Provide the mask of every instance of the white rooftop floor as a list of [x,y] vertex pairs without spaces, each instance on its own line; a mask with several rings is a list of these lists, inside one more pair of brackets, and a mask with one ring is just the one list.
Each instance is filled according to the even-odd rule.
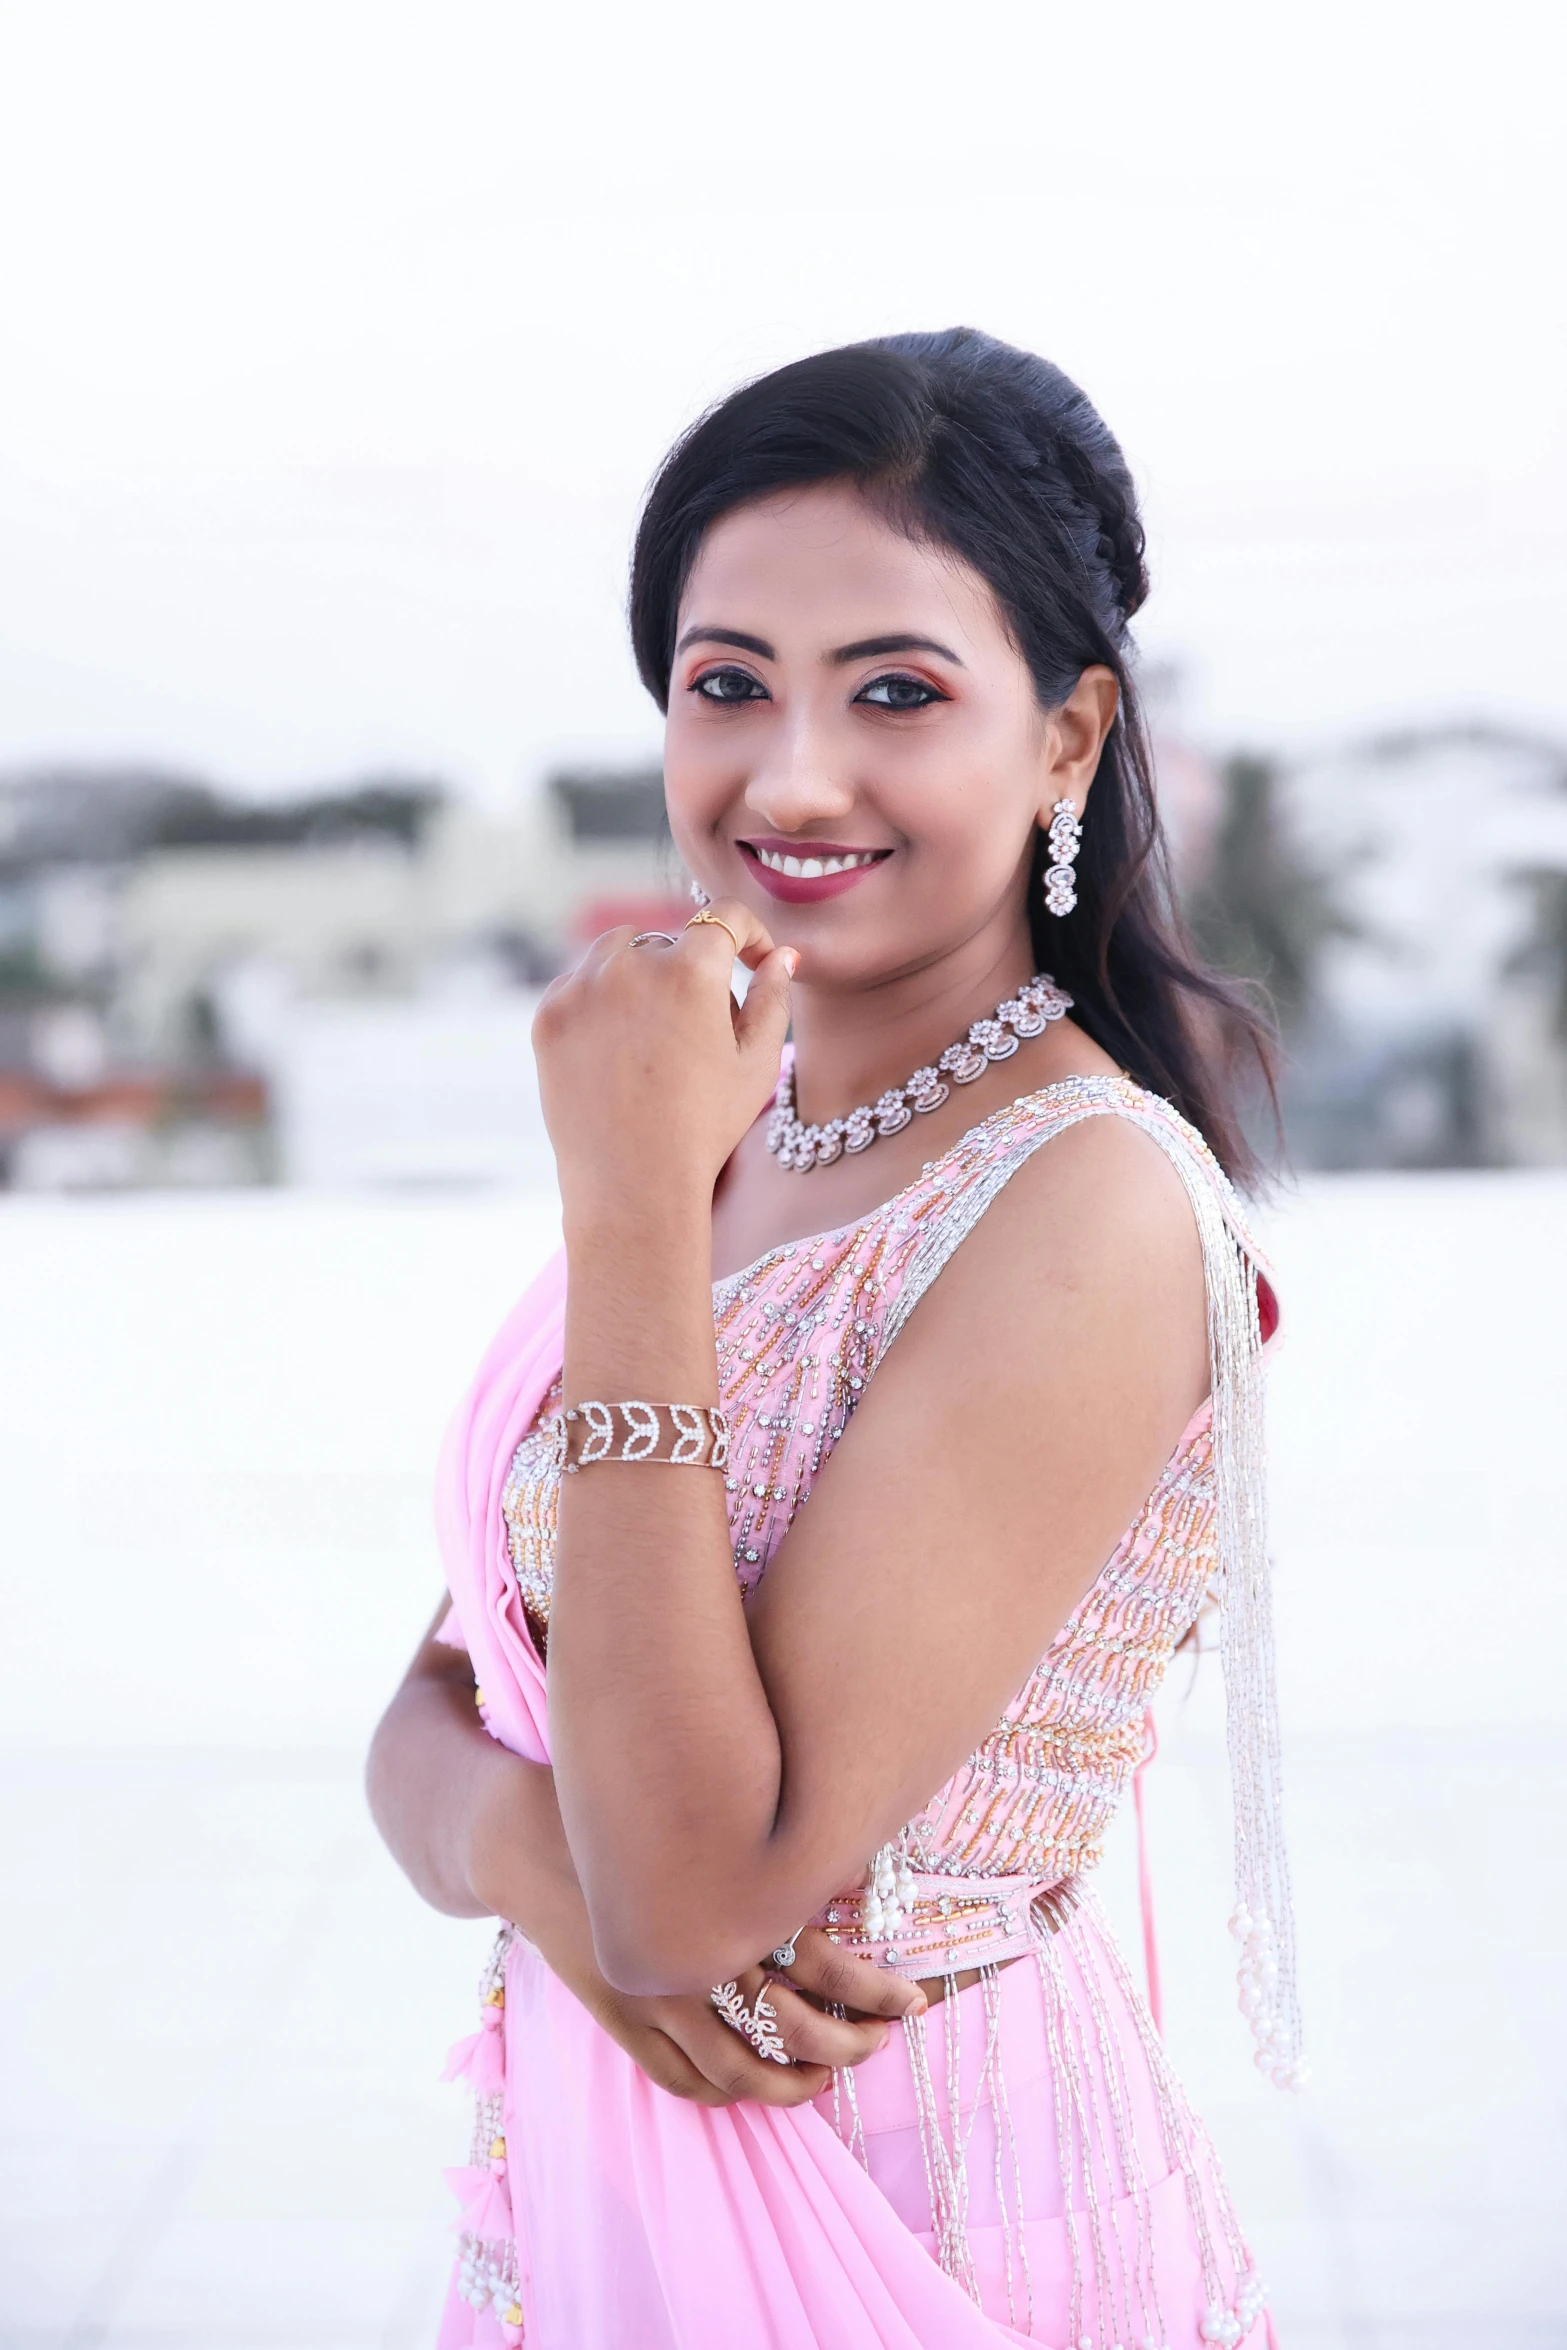
[[[0,1944],[7,2091],[0,2215],[0,2350],[424,2350],[442,2290],[450,2206],[437,2172],[466,2149],[462,2094],[435,2082],[449,2040],[467,2030],[486,1931],[425,1913],[378,1849],[358,1795],[359,1758],[374,1717],[439,1592],[427,1518],[432,1455],[443,1418],[488,1333],[550,1241],[544,1199],[341,1200],[285,1195],[0,1205],[0,1550],[6,1581],[0,1684],[7,1927]],[[1276,1518],[1293,1843],[1316,2081],[1300,2101],[1265,2090],[1249,2067],[1231,1985],[1216,1659],[1169,1696],[1151,1800],[1172,2043],[1224,2147],[1288,2350],[1534,2350],[1567,2341],[1567,2028],[1564,2024],[1567,1554],[1562,1503],[1567,1177],[1318,1180],[1273,1221],[1290,1339],[1275,1380]],[[1129,1854],[1107,1863],[1112,1898],[1125,1914]]]

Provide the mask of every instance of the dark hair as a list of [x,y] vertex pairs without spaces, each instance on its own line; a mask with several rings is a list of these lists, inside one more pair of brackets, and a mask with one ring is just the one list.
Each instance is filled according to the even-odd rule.
[[728,510],[782,489],[841,479],[857,486],[913,537],[951,549],[990,585],[1046,709],[1060,704],[1087,666],[1103,663],[1117,678],[1121,704],[1101,755],[1076,867],[1077,911],[1064,921],[1046,916],[1040,885],[1048,854],[1042,831],[1034,842],[1029,901],[1035,959],[1073,996],[1077,1021],[1140,1083],[1167,1098],[1204,1136],[1225,1168],[1243,1180],[1258,1172],[1234,1100],[1243,1071],[1272,1091],[1272,1032],[1238,985],[1202,964],[1174,905],[1156,802],[1151,752],[1135,688],[1128,624],[1148,594],[1143,532],[1130,473],[1119,446],[1083,392],[1052,364],[969,328],[882,338],[807,357],[740,388],[704,415],[673,448],[653,482],[637,533],[630,590],[631,634],[641,676],[661,709],[667,708],[679,601],[704,534]]

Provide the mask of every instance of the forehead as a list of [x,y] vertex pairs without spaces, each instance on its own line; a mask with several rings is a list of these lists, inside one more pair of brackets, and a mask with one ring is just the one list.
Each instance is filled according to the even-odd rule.
[[712,525],[702,542],[680,603],[678,629],[697,624],[731,627],[787,642],[808,638],[828,646],[897,630],[963,639],[958,651],[1011,650],[1008,637],[988,584],[959,557],[942,547],[910,539],[849,484],[831,483],[775,494],[732,510]]

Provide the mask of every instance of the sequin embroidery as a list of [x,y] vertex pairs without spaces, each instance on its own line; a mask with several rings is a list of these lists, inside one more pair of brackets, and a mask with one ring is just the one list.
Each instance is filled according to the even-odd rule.
[[[1200,1414],[1106,1566],[991,1732],[911,1824],[905,1841],[915,1883],[912,1914],[892,1946],[872,1947],[862,1928],[863,1887],[844,1891],[820,1914],[830,1933],[886,1962],[929,1975],[1019,1955],[1034,1945],[1030,1914],[1041,1896],[1096,1866],[1110,1821],[1142,1754],[1142,1714],[1205,1599],[1215,1570],[1215,1503],[1210,1425]],[[713,1288],[721,1400],[734,1430],[726,1491],[735,1569],[743,1592],[754,1590],[855,1410],[933,1257],[943,1263],[944,1226],[966,1231],[992,1191],[998,1165],[1008,1168],[1063,1125],[1063,1099],[1081,1115],[1081,1097],[1130,1096],[1142,1113],[1168,1110],[1128,1084],[1100,1080],[1070,1082],[1015,1101],[972,1130],[912,1185],[861,1221],[775,1249]],[[511,1463],[503,1500],[511,1554],[530,1630],[541,1652],[547,1639],[558,1503],[553,1430],[562,1398],[557,1380]]]

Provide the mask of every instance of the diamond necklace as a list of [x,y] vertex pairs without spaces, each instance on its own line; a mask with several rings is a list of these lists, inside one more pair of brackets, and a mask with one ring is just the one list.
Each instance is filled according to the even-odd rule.
[[965,1037],[946,1048],[935,1065],[918,1068],[901,1087],[889,1088],[877,1100],[821,1125],[803,1125],[796,1112],[793,1063],[781,1073],[766,1133],[766,1146],[782,1167],[803,1172],[833,1163],[843,1153],[855,1154],[907,1126],[915,1113],[933,1112],[950,1096],[943,1074],[959,1085],[975,1082],[990,1064],[1012,1057],[1022,1039],[1036,1036],[1071,1008],[1073,1000],[1046,974],[1039,972],[990,1016],[971,1025]]

